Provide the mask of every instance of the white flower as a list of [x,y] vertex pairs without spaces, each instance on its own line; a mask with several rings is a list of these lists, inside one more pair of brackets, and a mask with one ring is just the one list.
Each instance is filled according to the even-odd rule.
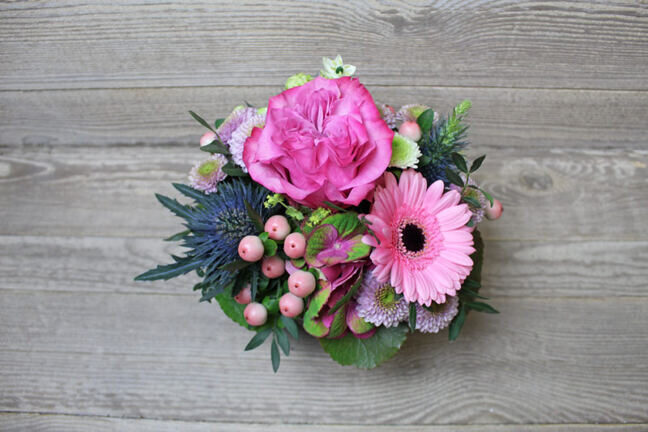
[[356,67],[350,64],[344,65],[341,55],[337,55],[335,59],[331,59],[324,57],[322,60],[323,64],[323,68],[320,72],[321,76],[329,79],[333,79],[345,76],[351,76],[356,72]]

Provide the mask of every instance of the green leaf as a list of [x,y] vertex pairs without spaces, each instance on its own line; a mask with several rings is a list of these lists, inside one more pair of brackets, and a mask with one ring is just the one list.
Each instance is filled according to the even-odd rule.
[[465,306],[471,309],[476,311],[488,313],[497,314],[499,313],[496,309],[486,303],[482,302],[464,302]]
[[164,239],[164,241],[178,241],[183,239],[192,231],[188,230],[186,230],[181,232],[180,232],[173,235]]
[[215,129],[217,129],[223,124],[225,120],[224,118],[219,118],[221,119],[216,119],[214,123]]
[[286,330],[294,339],[298,339],[299,337],[299,333],[297,325],[293,319],[282,315],[280,317],[281,322]]
[[463,196],[462,199],[465,202],[469,204],[474,208],[481,208],[481,203],[476,199],[470,196]]
[[247,323],[243,315],[246,305],[242,305],[237,302],[232,298],[231,294],[226,291],[214,296],[214,297],[223,311],[231,320],[245,328],[250,329],[250,327]]
[[285,334],[283,330],[278,328],[274,328],[274,333],[276,337],[276,339],[281,349],[287,357],[290,353],[290,342],[287,335]]
[[260,331],[255,334],[246,346],[244,350],[247,351],[253,350],[265,342],[265,341],[272,332],[272,328],[267,328]]
[[228,147],[226,146],[221,142],[217,140],[214,140],[214,141],[207,145],[203,146],[200,147],[200,150],[211,153],[212,154],[218,154],[229,155],[230,153]]
[[459,295],[466,294],[464,295],[469,296],[481,299],[488,300],[489,298],[480,295],[476,292],[468,288],[464,285],[459,292]]
[[358,275],[356,280],[349,290],[331,309],[328,313],[328,315],[332,315],[336,312],[350,300],[352,296],[356,293],[361,284],[363,277],[363,271],[361,270]]
[[182,218],[187,219],[191,217],[191,209],[187,206],[180,204],[178,201],[159,194],[154,194],[160,203],[171,211],[178,216]]
[[465,158],[460,154],[455,152],[451,154],[452,159],[455,165],[460,171],[464,173],[468,173],[468,170]]
[[244,200],[244,204],[246,208],[248,215],[258,232],[264,232],[264,224],[263,220],[261,216],[250,204],[247,200]]
[[374,368],[395,355],[407,337],[407,326],[401,325],[397,327],[379,327],[374,335],[366,339],[356,338],[351,332],[339,339],[320,339],[320,343],[324,349],[331,357],[335,361],[343,365],[353,365],[360,368],[367,369]]
[[259,272],[257,267],[253,267],[251,272],[250,279],[251,301],[252,303],[256,300],[258,288],[259,288]]
[[418,115],[417,122],[421,129],[423,134],[424,135],[431,130],[434,122],[435,113],[433,109],[429,109]]
[[483,155],[474,160],[470,168],[470,173],[472,173],[479,169],[483,162],[486,156],[487,155]]
[[410,332],[414,332],[416,328],[417,311],[416,307],[416,303],[413,302],[409,304],[409,317],[408,321]]
[[479,189],[489,201],[490,205],[493,206],[494,204],[494,200],[492,196],[484,190],[480,188]]
[[221,266],[220,265],[219,269],[231,272],[236,272],[245,268],[253,264],[252,262],[248,262],[240,259]]
[[200,261],[189,258],[185,258],[171,264],[165,265],[159,265],[154,269],[150,270],[135,277],[136,282],[137,281],[167,280],[190,272],[201,266],[200,265]]
[[273,339],[271,347],[271,359],[273,371],[276,373],[278,371],[280,364],[280,355],[278,347],[275,339]]
[[419,158],[418,165],[419,168],[429,165],[429,164],[432,160],[433,159],[428,156],[424,155]]
[[481,283],[469,278],[465,279],[462,285],[462,289],[465,288],[473,289],[477,289],[481,288]]
[[215,132],[215,131],[204,119],[194,112],[190,110],[189,113],[196,121],[205,127],[213,132]]
[[247,176],[247,173],[246,173],[237,165],[231,162],[228,162],[227,164],[222,167],[222,171],[226,174],[233,177],[238,177]]
[[345,212],[347,210],[329,201],[323,201],[324,204],[333,209],[337,210],[341,212]]
[[312,295],[307,309],[304,314],[303,325],[304,330],[311,335],[318,338],[324,337],[328,334],[329,330],[321,321],[319,314],[323,307],[329,299],[331,292],[330,284],[328,284]]
[[278,247],[277,242],[272,239],[267,238],[269,239],[262,240],[262,241],[264,248],[264,255],[267,256],[273,256],[276,254]]
[[450,168],[446,167],[446,175],[450,183],[454,184],[460,187],[464,187],[464,182],[458,174],[452,170]]
[[457,339],[465,321],[466,315],[466,308],[462,305],[459,310],[458,314],[454,318],[449,327],[449,340],[452,341]]

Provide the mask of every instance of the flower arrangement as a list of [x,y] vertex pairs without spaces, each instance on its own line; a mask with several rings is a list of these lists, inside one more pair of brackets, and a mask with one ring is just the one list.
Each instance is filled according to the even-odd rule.
[[498,313],[479,296],[483,245],[477,226],[485,218],[498,219],[503,207],[475,182],[474,173],[482,165],[485,155],[469,163],[462,153],[467,144],[465,118],[471,102],[460,102],[446,118],[425,105],[406,105],[397,111],[389,105],[376,104],[368,90],[353,75],[357,69],[338,58],[324,59],[319,78],[301,73],[288,78],[284,91],[270,98],[267,107],[240,106],[212,125],[190,110],[190,114],[208,130],[200,140],[200,148],[211,155],[191,168],[188,185],[173,183],[174,188],[193,202],[185,204],[158,194],[159,202],[183,220],[186,230],[167,238],[187,248],[184,256],[172,256],[173,262],[138,275],[137,281],[166,280],[194,271],[202,280],[193,287],[201,293],[201,301],[216,301],[230,319],[255,333],[244,350],[257,348],[270,338],[271,363],[276,373],[281,353],[290,354],[290,338],[298,339],[299,327],[319,341],[326,352],[339,363],[371,369],[395,355],[410,332],[436,333],[449,326],[449,340],[456,339],[470,310]]

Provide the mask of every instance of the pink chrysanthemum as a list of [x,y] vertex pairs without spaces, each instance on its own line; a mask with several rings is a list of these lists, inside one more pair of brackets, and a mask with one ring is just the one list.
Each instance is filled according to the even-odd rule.
[[457,297],[448,297],[446,303],[439,305],[433,305],[434,310],[431,311],[417,304],[416,329],[424,333],[436,333],[448,326],[455,316],[457,315],[459,302]]
[[472,228],[466,226],[472,215],[466,204],[459,204],[460,196],[455,190],[444,193],[443,181],[436,181],[428,189],[425,177],[413,170],[404,170],[398,184],[394,175],[388,172],[384,174],[385,187],[378,187],[374,195],[374,201],[370,214],[366,217],[379,241],[367,235],[365,241],[375,247],[370,257],[375,266],[374,275],[381,282],[389,281],[398,293],[402,293],[408,302],[416,302],[430,306],[431,302],[445,303],[446,295],[454,296],[472,269],[473,263],[470,256],[474,251],[473,245]]
[[217,184],[228,176],[222,171],[222,167],[227,163],[226,157],[221,154],[214,154],[206,160],[197,163],[191,170],[189,176],[190,183],[193,188],[204,192],[207,194],[213,193],[217,191]]
[[216,131],[216,132],[223,143],[229,145],[233,132],[244,122],[255,114],[256,114],[256,109],[248,107],[238,106],[228,116]]
[[380,282],[374,277],[372,272],[368,272],[363,279],[359,294],[357,296],[357,314],[366,321],[377,326],[382,325],[386,327],[396,326],[407,318],[409,314],[409,309],[408,305],[403,298],[397,298],[394,288],[388,283]]

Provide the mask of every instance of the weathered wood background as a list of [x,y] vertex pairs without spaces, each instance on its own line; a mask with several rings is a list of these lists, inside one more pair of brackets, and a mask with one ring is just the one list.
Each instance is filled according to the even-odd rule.
[[[304,429],[322,431],[530,431],[648,431],[648,4],[644,1],[288,1],[88,2],[84,1],[0,1],[0,430],[298,431]],[[164,260],[173,247],[160,239],[178,230],[178,221],[156,203],[153,192],[171,193],[170,181],[183,181],[191,163],[201,157],[196,148],[202,130],[186,113],[189,108],[216,119],[244,100],[261,106],[296,71],[317,72],[320,56],[338,54],[359,67],[359,76],[378,100],[399,104],[418,101],[444,110],[464,98],[472,98],[472,154],[489,153],[481,175],[484,185],[505,203],[504,218],[483,228],[487,250],[483,288],[501,312],[499,316],[472,314],[459,340],[449,344],[446,332],[433,337],[413,336],[391,362],[370,372],[340,367],[322,353],[316,341],[303,338],[276,376],[272,374],[267,349],[243,353],[249,334],[225,318],[216,305],[199,304],[188,279],[150,284],[133,283],[132,276]]]

